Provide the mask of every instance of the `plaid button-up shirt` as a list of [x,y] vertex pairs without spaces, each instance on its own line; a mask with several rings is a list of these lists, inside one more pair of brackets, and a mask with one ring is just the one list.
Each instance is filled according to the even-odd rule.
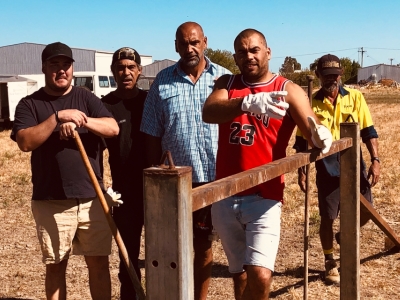
[[191,166],[193,170],[192,182],[207,182],[215,180],[215,170],[218,139],[218,125],[203,123],[202,118],[202,110],[206,99],[212,91],[216,79],[225,74],[231,74],[228,70],[212,62],[206,57],[207,63],[204,71],[196,83],[192,82],[179,66],[179,62],[159,72],[149,91],[144,108],[141,126],[141,131],[153,136],[162,138],[162,151],[170,150],[175,166]]

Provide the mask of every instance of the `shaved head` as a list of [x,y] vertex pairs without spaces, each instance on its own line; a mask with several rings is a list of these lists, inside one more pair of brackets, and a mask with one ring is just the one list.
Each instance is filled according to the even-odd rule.
[[249,28],[244,30],[238,34],[234,41],[234,48],[236,51],[238,43],[243,39],[247,38],[253,35],[257,35],[259,36],[262,43],[267,47],[267,42],[265,37],[262,33],[257,30]]
[[207,47],[207,37],[205,37],[202,27],[198,23],[192,22],[185,22],[178,27],[176,31],[175,50],[181,56],[180,63],[181,67],[186,71],[192,70],[200,65],[202,68],[205,63],[204,52]]
[[244,78],[248,82],[252,83],[265,82],[271,77],[271,73],[269,70],[269,61],[271,57],[271,50],[268,46],[264,35],[260,32],[254,29],[246,29],[239,33],[234,42],[234,47],[235,51],[234,56],[235,62]]
[[182,32],[186,31],[189,29],[196,28],[198,33],[202,35],[204,38],[204,33],[202,28],[198,23],[189,21],[182,24],[177,28],[176,33],[176,38],[182,34]]

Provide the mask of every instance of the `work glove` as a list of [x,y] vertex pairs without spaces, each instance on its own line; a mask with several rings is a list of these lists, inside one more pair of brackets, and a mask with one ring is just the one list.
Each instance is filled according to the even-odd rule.
[[323,125],[317,124],[314,118],[310,116],[307,118],[311,131],[311,133],[312,137],[311,137],[313,144],[317,147],[321,149],[322,154],[326,154],[329,151],[332,144],[332,135],[328,128]]
[[123,204],[123,201],[119,198],[121,198],[121,194],[116,191],[112,191],[114,190],[110,187],[109,187],[104,195],[108,205],[110,207],[114,206],[118,207],[119,205]]
[[277,119],[281,119],[286,115],[286,111],[289,107],[288,103],[278,99],[279,98],[287,95],[287,91],[275,91],[271,92],[262,92],[254,94],[250,94],[244,97],[241,108],[243,112],[245,111],[253,113],[257,115],[266,115],[269,117]]

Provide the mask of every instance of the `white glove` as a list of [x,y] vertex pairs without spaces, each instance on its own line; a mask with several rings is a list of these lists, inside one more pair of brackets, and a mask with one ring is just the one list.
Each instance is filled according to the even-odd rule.
[[109,187],[104,195],[109,207],[115,206],[119,207],[118,206],[124,203],[122,202],[124,201],[120,200],[121,196],[121,194],[116,191],[112,191],[114,190],[110,187]]
[[325,154],[329,151],[332,144],[332,135],[328,128],[323,125],[317,124],[314,118],[310,116],[307,119],[310,126],[312,136],[311,138],[313,143],[316,147],[320,148],[322,153]]
[[287,95],[287,91],[275,91],[271,92],[262,92],[255,94],[250,94],[246,96],[243,100],[241,110],[253,113],[257,115],[266,115],[271,118],[280,119],[284,117],[288,108],[289,108],[289,104],[283,101],[277,99]]

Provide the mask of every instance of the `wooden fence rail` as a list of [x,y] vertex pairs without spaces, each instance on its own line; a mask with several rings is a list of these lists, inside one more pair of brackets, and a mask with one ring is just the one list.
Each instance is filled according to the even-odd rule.
[[[346,205],[346,218],[355,220],[341,222],[342,239],[341,258],[346,255],[346,260],[342,260],[342,285],[346,287],[346,292],[341,292],[341,300],[355,300],[359,299],[359,228],[359,197],[359,188],[359,141],[359,131],[357,123],[342,123],[342,138],[334,143],[327,154],[321,155],[319,149],[311,149],[238,174],[233,175],[197,188],[191,189],[192,180],[190,167],[176,167],[172,164],[168,166],[148,168],[144,170],[144,180],[146,259],[146,299],[151,300],[193,300],[193,256],[192,233],[192,212],[281,175],[295,170],[334,153],[341,152],[341,168],[346,170],[346,192],[341,193],[342,221],[343,217],[343,205]],[[344,193],[352,196],[351,204],[344,204]],[[344,280],[348,280],[349,284],[344,284]],[[351,238],[352,242],[347,244]]]
[[193,201],[193,211],[195,211],[216,202],[236,194],[249,188],[270,180],[283,174],[296,170],[301,167],[321,159],[332,154],[348,148],[352,146],[352,138],[344,138],[333,143],[329,152],[324,155],[320,154],[320,150],[315,148],[304,152],[298,153],[246,171],[221,179],[194,189],[192,193]]

